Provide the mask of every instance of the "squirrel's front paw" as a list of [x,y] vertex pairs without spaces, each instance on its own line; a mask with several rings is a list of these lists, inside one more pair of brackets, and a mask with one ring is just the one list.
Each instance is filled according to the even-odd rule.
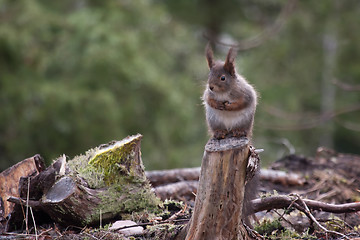
[[228,110],[228,107],[232,104],[228,101],[224,101],[223,103],[222,101],[223,110]]
[[234,137],[245,137],[247,136],[247,132],[246,130],[237,128],[238,129],[234,129],[231,131],[231,135]]
[[228,104],[230,103],[228,101],[222,102],[218,101],[217,104],[217,105],[216,109],[221,110],[226,110],[227,103]]
[[223,139],[225,138],[228,132],[225,130],[215,130],[213,136],[214,138],[219,139],[217,140]]

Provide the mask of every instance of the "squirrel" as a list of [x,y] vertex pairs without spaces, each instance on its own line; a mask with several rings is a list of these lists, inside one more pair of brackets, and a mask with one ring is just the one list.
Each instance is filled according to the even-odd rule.
[[251,139],[254,118],[257,102],[257,95],[255,90],[245,79],[245,78],[238,74],[235,68],[235,58],[237,53],[234,48],[230,48],[225,61],[214,61],[214,54],[209,43],[206,48],[206,57],[209,69],[208,81],[202,98],[206,111],[206,118],[210,132],[215,139],[222,139],[226,137],[241,137],[245,136]]
[[[222,139],[230,137],[246,137],[251,141],[254,117],[257,103],[257,94],[254,88],[240,75],[236,72],[235,65],[235,58],[237,53],[234,48],[230,48],[225,61],[214,61],[214,54],[209,43],[206,47],[206,57],[209,69],[208,81],[202,98],[205,106],[206,114],[206,118],[210,132],[215,139]],[[256,150],[251,145],[247,173],[250,177],[245,186],[245,193],[243,211],[245,218],[243,219],[248,226],[251,226],[249,216],[254,213],[250,201],[255,198],[257,192],[258,178],[257,169],[252,169],[251,164],[255,164],[258,169],[258,163],[250,161],[259,161]]]

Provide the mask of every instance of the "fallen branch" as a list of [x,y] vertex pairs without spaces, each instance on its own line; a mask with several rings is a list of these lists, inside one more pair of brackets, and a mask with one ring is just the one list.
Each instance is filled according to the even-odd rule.
[[166,184],[183,181],[197,181],[199,178],[200,171],[200,167],[195,167],[197,168],[185,168],[179,169],[163,170],[147,171],[145,172],[146,176],[150,181],[153,187],[155,187],[161,185]]
[[299,175],[295,173],[289,173],[282,171],[267,169],[261,169],[260,174],[260,179],[263,181],[269,181],[275,183],[280,183],[284,186],[290,186],[288,185],[295,186],[301,186],[305,183],[305,179]]
[[168,199],[181,199],[185,197],[192,198],[196,197],[193,194],[197,192],[198,182],[199,181],[180,181],[182,182],[173,183],[162,186],[157,186],[159,187],[154,188],[154,190],[157,196],[163,200]]
[[[190,168],[176,169],[166,170],[146,171],[146,175],[154,188],[161,185],[166,185],[171,184],[176,182],[187,181],[198,181],[200,173],[200,166],[195,168]],[[276,183],[280,183],[285,186],[302,186],[305,182],[304,178],[298,174],[294,173],[288,173],[284,171],[275,170],[267,169],[261,169],[259,174],[260,180],[266,181],[270,181]]]
[[[331,204],[313,200],[305,199],[301,200],[312,210],[317,210],[325,212],[336,213],[348,213],[360,211],[360,202],[353,203],[339,204]],[[284,195],[280,195],[278,196],[274,196],[258,199],[252,200],[253,207],[255,212],[268,211],[273,209],[277,209],[286,208],[295,201],[292,197]],[[300,205],[300,209],[298,204],[293,204],[293,206],[301,211],[305,210]]]

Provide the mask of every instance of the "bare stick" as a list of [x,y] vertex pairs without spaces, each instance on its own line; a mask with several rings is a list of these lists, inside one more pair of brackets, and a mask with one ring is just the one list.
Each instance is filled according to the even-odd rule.
[[29,176],[28,181],[27,193],[27,197],[26,212],[26,217],[25,221],[26,225],[26,232],[29,233],[28,222],[28,208],[29,196],[30,182],[30,178]]
[[318,222],[315,217],[311,214],[310,210],[307,205],[299,195],[295,194],[292,195],[296,196],[298,202],[299,201],[303,206],[305,211],[304,212],[318,227],[327,233],[330,233],[338,235],[346,239],[350,239],[345,235],[336,231],[332,231],[327,229]]
[[37,229],[35,220],[33,212],[32,207],[30,207],[30,211],[34,225],[35,233],[35,239],[38,240]]
[[286,215],[286,211],[288,211],[295,203],[296,199],[294,199],[284,212],[282,214],[278,213],[275,209],[274,212],[279,215],[280,218],[287,222],[292,226],[294,225],[291,223],[291,222],[284,218],[285,213]]
[[6,200],[8,201],[16,204],[25,205],[29,207],[37,208],[42,206],[41,205],[40,201],[28,200],[26,201],[20,198],[16,197],[10,197]]

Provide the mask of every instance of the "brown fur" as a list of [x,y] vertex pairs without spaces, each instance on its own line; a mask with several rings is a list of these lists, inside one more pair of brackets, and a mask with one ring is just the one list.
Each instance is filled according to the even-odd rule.
[[207,120],[210,132],[215,138],[236,137],[246,136],[250,138],[251,136],[253,121],[253,117],[255,113],[257,96],[253,87],[241,76],[236,72],[235,63],[236,51],[231,47],[228,53],[225,62],[219,61],[215,61],[210,45],[207,45],[205,54],[210,71],[208,79],[207,87],[204,93],[203,98],[206,110]]

